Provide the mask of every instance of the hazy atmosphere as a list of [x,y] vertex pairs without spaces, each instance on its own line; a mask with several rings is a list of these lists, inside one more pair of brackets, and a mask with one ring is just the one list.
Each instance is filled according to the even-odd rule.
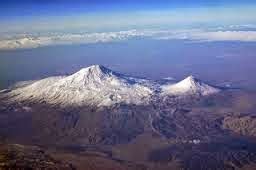
[[242,87],[254,89],[256,80],[250,79],[255,71],[256,18],[255,11],[256,3],[252,1],[232,1],[228,0],[208,1],[156,1],[104,1],[80,1],[72,2],[67,0],[61,1],[31,1],[27,0],[21,1],[13,0],[9,1],[1,1],[0,20],[0,62],[0,88],[5,88],[17,81],[24,80],[36,79],[53,75],[72,73],[82,67],[94,64],[102,64],[110,67],[115,70],[156,79],[171,77],[178,79],[191,74],[195,74],[209,81],[220,84],[233,84],[237,87]]
[[127,40],[120,42],[113,42],[92,44],[72,45],[47,47],[43,47],[32,49],[23,49],[0,52],[0,68],[1,88],[5,88],[17,81],[37,79],[55,75],[64,75],[78,71],[80,68],[94,64],[101,64],[109,67],[117,71],[129,74],[156,79],[171,77],[179,80],[186,76],[193,74],[212,83],[224,85],[234,85],[235,87],[246,88],[255,90],[256,84],[256,80],[252,78],[256,69],[255,65],[256,43],[252,42],[199,42],[179,40],[149,40],[138,39],[134,40]]
[[16,170],[21,169],[92,170],[242,170],[256,170],[256,80],[254,75],[256,71],[256,0],[250,0],[72,0],[0,0],[0,169]]

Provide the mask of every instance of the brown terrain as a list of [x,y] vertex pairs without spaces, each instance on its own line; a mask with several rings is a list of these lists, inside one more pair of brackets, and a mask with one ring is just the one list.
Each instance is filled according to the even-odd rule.
[[56,106],[50,106],[44,103],[33,103],[29,102],[17,103],[6,102],[3,98],[0,105],[0,134],[2,143],[0,149],[0,164],[2,169],[65,169],[98,170],[153,170],[158,169],[211,170],[242,169],[240,170],[256,169],[256,113],[255,115],[256,93],[239,90],[228,90],[216,95],[206,97],[196,96],[181,98],[166,98],[162,100],[156,100],[147,106],[124,105],[120,104],[106,108],[95,108],[86,106],[78,108],[60,108]]

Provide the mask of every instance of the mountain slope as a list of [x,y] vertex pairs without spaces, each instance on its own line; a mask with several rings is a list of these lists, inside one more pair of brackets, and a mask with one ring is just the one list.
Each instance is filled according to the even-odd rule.
[[59,104],[63,106],[80,106],[85,105],[108,106],[117,103],[135,104],[139,104],[146,103],[149,99],[152,91],[149,87],[145,86],[146,80],[132,78],[112,71],[102,66],[98,65],[94,65],[89,67],[81,69],[81,70],[69,76],[61,77],[52,77],[37,81],[24,87],[20,87],[16,88],[9,93],[10,96],[13,96],[13,100],[20,100],[18,101],[27,100],[45,102],[51,104]]
[[210,95],[216,93],[220,91],[220,89],[214,87],[202,82],[202,81],[199,80],[192,76],[190,76],[185,79],[177,83],[173,84],[166,85],[162,86],[162,94],[165,95],[189,95],[198,94],[203,96]]
[[57,160],[53,157],[40,148],[39,148],[35,146],[27,146],[15,144],[0,144],[0,168],[1,170],[14,169],[45,169],[66,170],[75,170],[76,168],[71,164],[58,160]]
[[204,96],[216,93],[220,91],[220,89],[211,86],[191,76],[175,84],[162,85],[162,83],[145,79],[135,78],[118,73],[99,65],[94,65],[89,67],[81,69],[80,71],[68,76],[51,77],[37,81],[31,81],[20,83],[13,88],[10,92],[7,92],[7,97],[13,101],[27,101],[43,103],[47,103],[53,105],[58,105],[63,107],[70,106],[110,106],[116,104],[125,104],[146,105],[152,101],[152,97],[159,99],[164,96],[192,95],[197,94]]

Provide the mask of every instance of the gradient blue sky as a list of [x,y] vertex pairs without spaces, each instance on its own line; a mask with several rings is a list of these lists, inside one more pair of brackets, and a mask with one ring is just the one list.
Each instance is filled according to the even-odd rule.
[[224,0],[169,0],[140,0],[139,2],[136,0],[92,0],[79,0],[75,1],[67,0],[10,0],[8,1],[0,1],[0,21],[1,32],[29,32],[52,31],[95,31],[118,30],[123,30],[133,28],[169,27],[194,27],[223,25],[242,24],[256,24],[256,4],[255,0]]

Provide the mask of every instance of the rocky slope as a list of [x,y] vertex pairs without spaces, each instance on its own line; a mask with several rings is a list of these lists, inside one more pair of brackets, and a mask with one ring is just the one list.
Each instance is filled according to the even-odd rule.
[[2,170],[21,169],[36,169],[40,170],[45,169],[54,170],[52,169],[59,170],[75,170],[76,168],[71,164],[63,162],[59,160],[54,159],[53,157],[46,153],[41,149],[37,147],[33,146],[27,146],[15,144],[0,144],[0,169]]

